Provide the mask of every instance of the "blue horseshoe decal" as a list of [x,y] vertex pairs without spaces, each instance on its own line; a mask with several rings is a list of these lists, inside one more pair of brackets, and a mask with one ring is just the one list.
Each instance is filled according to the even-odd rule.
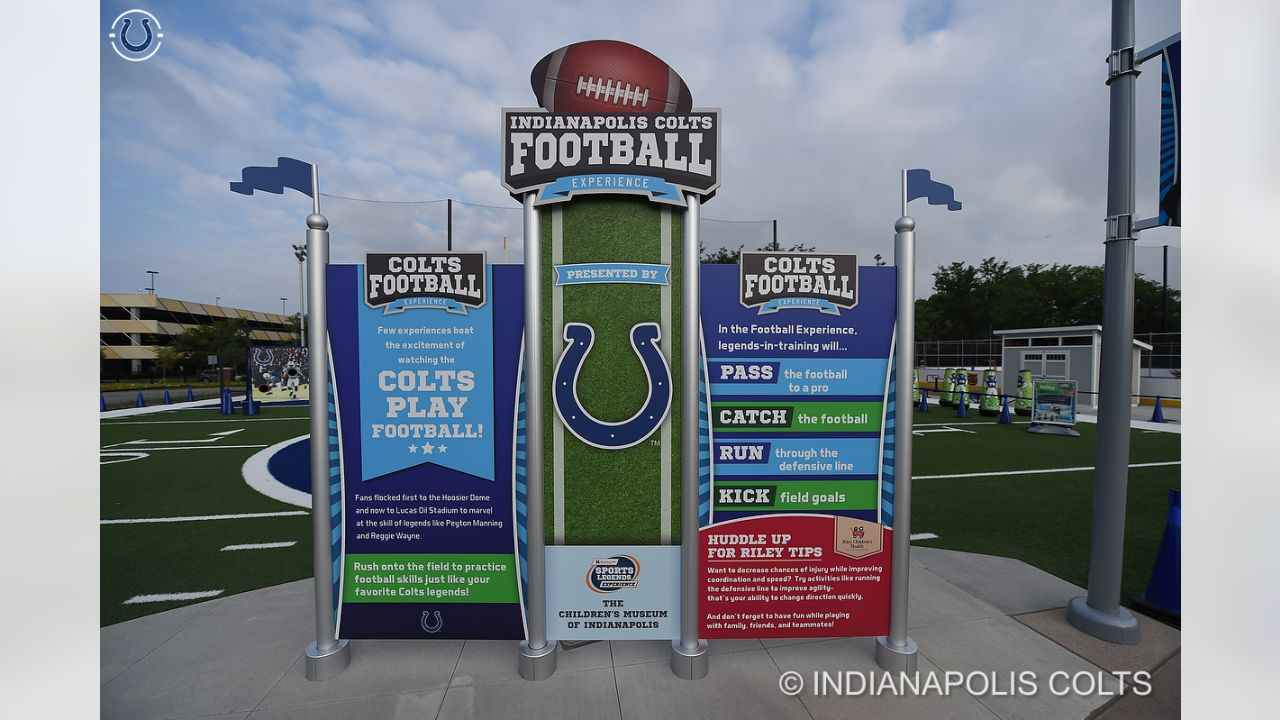
[[601,422],[583,408],[577,396],[576,385],[580,370],[594,343],[594,329],[588,324],[570,322],[564,326],[563,339],[568,343],[557,362],[554,374],[553,398],[557,414],[565,426],[582,441],[597,448],[612,450],[629,448],[645,440],[661,425],[670,409],[672,390],[670,370],[658,344],[661,334],[659,324],[652,322],[638,323],[630,331],[632,347],[644,366],[648,383],[648,396],[643,406],[630,419],[617,423]]
[[[442,613],[437,610],[433,612],[429,611],[423,611],[420,621],[421,628],[428,633],[433,634],[437,633],[442,629],[443,623]],[[434,624],[428,617],[434,613]]]
[[123,46],[130,51],[137,53],[146,49],[151,43],[153,39],[153,33],[149,23],[149,18],[142,18],[141,23],[145,32],[145,40],[139,45],[134,45],[128,41],[127,35],[132,22],[131,18],[124,18],[119,38]]

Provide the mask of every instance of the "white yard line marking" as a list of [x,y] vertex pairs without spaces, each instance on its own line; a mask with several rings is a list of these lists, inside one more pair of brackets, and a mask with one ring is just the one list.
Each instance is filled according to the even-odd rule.
[[222,552],[233,551],[285,548],[296,545],[296,541],[283,541],[281,542],[253,543],[230,545],[221,548]]
[[914,541],[921,540],[925,540],[936,539],[939,537],[937,534],[926,532],[920,533],[912,533],[910,536],[910,540]]
[[279,442],[250,456],[242,466],[242,477],[250,487],[266,496],[282,502],[304,508],[312,508],[311,494],[288,486],[271,474],[269,467],[270,458],[285,447],[308,440],[309,436],[304,435]]
[[934,429],[916,430],[911,431],[913,435],[921,435],[933,433],[949,433],[956,432],[968,434],[976,434],[976,431],[960,429],[950,426],[943,426]]
[[100,465],[113,464],[141,459],[149,457],[149,453],[145,452],[100,452]]
[[233,430],[216,433],[210,433],[208,437],[201,439],[161,440],[153,440],[143,439],[127,441],[107,446],[105,447],[114,447],[134,445],[180,445],[186,443],[202,443],[211,444],[224,439],[229,436],[243,431],[245,428],[238,428]]
[[133,524],[169,523],[217,520],[276,517],[309,515],[310,511],[302,510],[286,511],[232,514],[154,518],[118,519],[100,520],[100,525]]
[[222,594],[225,590],[219,589],[218,590],[189,592],[154,594],[136,595],[126,600],[121,604],[136,604],[195,600],[209,598]]
[[101,423],[110,426],[133,425],[180,424],[222,423],[260,422],[275,421],[306,421],[310,419],[306,416],[299,417],[277,418],[220,419],[191,420],[147,421],[104,421]]
[[[912,478],[916,480],[951,479],[1025,475],[1093,471],[1095,466],[1083,466],[1079,467],[1038,469],[991,472],[952,474],[921,476],[917,474]],[[1128,468],[1138,468],[1180,465],[1182,461],[1167,461],[1165,462],[1139,463],[1129,464]]]
[[[260,448],[267,447],[267,444],[249,444],[247,445],[215,445],[195,446],[173,447],[157,447],[145,446],[146,452],[181,450],[194,450],[227,449]],[[120,446],[118,445],[104,446],[103,450]]]

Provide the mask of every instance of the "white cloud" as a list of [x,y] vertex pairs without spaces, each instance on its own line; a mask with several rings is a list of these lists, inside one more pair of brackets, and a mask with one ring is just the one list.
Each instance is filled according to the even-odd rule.
[[[1108,2],[956,2],[945,28],[921,29],[931,3],[866,2],[433,3],[381,0],[365,6],[329,0],[296,6],[261,5],[239,27],[165,39],[165,57],[137,65],[103,57],[104,158],[137,183],[129,188],[134,204],[159,208],[141,232],[124,232],[104,203],[103,287],[128,290],[143,254],[196,295],[224,295],[224,301],[269,309],[297,280],[288,244],[302,240],[303,199],[231,195],[225,185],[244,165],[269,163],[282,154],[318,162],[324,192],[390,200],[453,198],[512,207],[511,211],[455,206],[455,238],[501,256],[501,236],[508,235],[517,259],[519,211],[498,183],[498,113],[501,107],[533,105],[528,72],[545,53],[575,40],[612,36],[644,47],[670,62],[691,86],[696,104],[724,109],[723,188],[704,210],[711,219],[779,219],[779,240],[891,256],[892,224],[899,211],[899,168],[929,167],[937,180],[952,184],[966,208],[957,214],[917,202],[911,207],[920,224],[919,283],[926,292],[936,265],[994,255],[1014,261],[1101,263],[1105,187],[1107,89],[1102,83],[1109,24]],[[406,205],[324,201],[334,229],[334,259],[356,260],[364,250],[444,245],[444,204]],[[1140,46],[1177,30],[1176,9],[1152,0],[1137,8]],[[771,227],[766,224],[709,225],[704,232],[711,246],[767,242]],[[1140,164],[1155,141],[1155,106],[1138,110]],[[188,251],[191,247],[222,247],[226,262]],[[1177,232],[1165,230],[1150,242],[1176,242]],[[1139,209],[1154,191],[1139,183]],[[106,170],[103,195],[116,175]],[[1156,71],[1139,82],[1159,84]],[[242,251],[256,258],[246,270]]]

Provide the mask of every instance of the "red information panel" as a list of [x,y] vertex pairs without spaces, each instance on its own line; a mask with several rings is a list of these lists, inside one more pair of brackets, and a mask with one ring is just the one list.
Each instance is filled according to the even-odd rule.
[[888,631],[889,582],[891,563],[892,530],[875,523],[846,517],[777,515],[739,519],[702,529],[700,536],[702,586],[706,590],[701,600],[702,638],[824,637],[885,635]]

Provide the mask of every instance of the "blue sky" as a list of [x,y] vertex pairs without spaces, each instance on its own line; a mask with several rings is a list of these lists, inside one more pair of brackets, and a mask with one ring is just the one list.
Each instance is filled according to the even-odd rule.
[[[143,5],[164,25],[164,46],[146,63],[125,63],[105,43],[106,26],[134,1],[102,5],[102,289],[128,293],[146,285],[146,270],[158,270],[160,294],[260,309],[297,308],[297,267],[289,245],[302,241],[308,200],[299,194],[239,196],[226,189],[244,165],[268,164],[281,154],[319,163],[324,193],[393,201],[453,198],[486,207],[455,208],[455,246],[487,250],[500,260],[503,234],[510,238],[510,260],[519,260],[519,212],[497,181],[499,108],[534,105],[528,71],[547,52],[574,41],[608,36],[641,45],[671,63],[691,86],[696,106],[722,107],[725,127],[722,189],[703,211],[706,218],[779,220],[780,240],[889,257],[901,167],[928,167],[966,203],[959,214],[913,203],[920,229],[919,280],[926,294],[936,265],[994,255],[1015,262],[1101,263],[1105,193],[1106,89],[1103,83],[1111,3],[920,0],[909,2],[502,2],[430,3],[402,0],[285,2],[159,2]],[[321,198],[332,227],[334,261],[358,261],[365,251],[444,247],[444,204],[367,203]],[[1139,77],[1138,215],[1153,214],[1158,68]],[[1178,31],[1176,2],[1138,0],[1138,46]],[[770,237],[768,223],[706,223],[706,244],[756,247]],[[1144,234],[1140,245],[1179,244],[1176,229]],[[1139,270],[1158,271],[1159,249],[1139,250]]]

